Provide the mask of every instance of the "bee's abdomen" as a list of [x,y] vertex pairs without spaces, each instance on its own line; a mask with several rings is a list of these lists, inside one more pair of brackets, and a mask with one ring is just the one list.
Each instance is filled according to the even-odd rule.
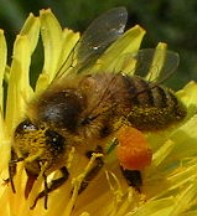
[[143,130],[154,130],[161,129],[165,127],[184,118],[186,114],[185,108],[172,91],[158,85],[154,85],[146,81],[139,77],[133,76],[134,77],[123,76],[125,86],[128,90],[128,98],[130,106],[130,110],[127,119],[137,128]]
[[171,98],[168,91],[160,86],[154,86],[153,88],[152,84],[144,80],[139,77],[135,77],[135,76],[131,78],[126,76],[124,79],[126,87],[130,96],[130,100],[132,104],[132,105],[147,107],[159,107],[157,108],[167,107],[169,103],[171,100]]

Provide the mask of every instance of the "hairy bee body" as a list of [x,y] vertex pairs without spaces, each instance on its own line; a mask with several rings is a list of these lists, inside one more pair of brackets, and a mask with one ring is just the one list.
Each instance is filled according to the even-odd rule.
[[[162,129],[180,120],[185,116],[186,112],[183,106],[172,91],[158,85],[152,86],[152,84],[136,76],[130,77],[124,74],[120,74],[100,73],[102,74],[86,75],[81,77],[65,80],[64,87],[57,85],[56,90],[49,89],[35,101],[31,102],[28,114],[28,120],[26,120],[18,126],[15,132],[15,147],[21,157],[37,157],[42,160],[47,159],[49,170],[52,171],[60,167],[67,161],[69,149],[73,146],[80,149],[81,145],[86,147],[85,151],[92,149],[103,139],[107,137],[111,137],[125,122],[133,127],[143,131],[150,131]],[[39,174],[40,170],[36,160],[32,160],[28,169],[28,162],[26,169],[35,174]],[[36,153],[34,149],[35,142],[37,146]]]
[[[95,130],[97,137],[104,137],[106,132],[113,132],[114,125],[117,120],[124,119],[128,120],[132,126],[140,130],[149,131],[162,129],[175,122],[182,119],[186,113],[185,108],[172,91],[159,85],[154,85],[140,77],[136,76],[130,76],[122,74],[100,73],[101,74],[88,75],[77,78],[73,78],[73,80],[69,80],[67,85],[65,80],[63,89],[62,86],[57,87],[57,92],[53,91],[50,92],[50,88],[35,103],[32,103],[32,108],[40,122],[44,122],[51,127],[58,128],[64,130],[65,128],[70,132],[82,135],[87,126],[87,131],[92,131],[88,136],[95,136],[94,132],[94,127],[98,121],[99,123]],[[88,135],[87,132],[84,136]]]
[[[128,181],[129,185],[134,186],[139,192],[142,181],[139,169],[133,169],[127,170],[123,164],[128,164],[129,169],[131,164],[142,163],[143,166],[134,166],[138,168],[145,167],[151,160],[151,155],[150,150],[144,142],[144,138],[138,139],[139,142],[129,145],[132,140],[132,136],[125,139],[123,135],[133,133],[141,136],[140,131],[151,131],[163,129],[184,118],[186,114],[185,108],[172,91],[156,83],[156,80],[162,81],[176,69],[179,59],[178,55],[173,52],[165,52],[165,59],[160,75],[156,76],[155,82],[150,82],[142,78],[140,70],[144,76],[148,70],[156,51],[152,49],[142,50],[129,57],[137,62],[138,70],[134,73],[141,76],[129,76],[123,73],[119,73],[115,74],[110,71],[95,73],[88,73],[89,68],[110,45],[123,34],[127,18],[127,10],[121,7],[112,9],[96,19],[87,29],[73,49],[73,50],[63,64],[61,69],[57,73],[56,77],[48,89],[30,103],[27,109],[26,117],[16,128],[14,132],[11,159],[9,165],[9,172],[12,189],[15,193],[13,178],[16,173],[16,164],[23,160],[25,169],[29,179],[25,189],[26,198],[32,189],[33,181],[41,174],[44,181],[44,190],[39,193],[34,202],[32,208],[35,208],[37,202],[40,198],[45,197],[45,208],[47,208],[47,199],[48,193],[60,187],[68,178],[70,173],[68,167],[70,152],[74,149],[82,157],[86,158],[87,164],[94,153],[100,153],[104,156],[106,155],[105,148],[106,143],[117,136],[119,130],[124,134],[119,137],[123,144],[119,152],[121,156],[120,164],[123,174]],[[101,169],[104,163],[104,159],[98,158],[94,160],[94,165],[84,178],[79,189],[79,193],[85,189],[87,185]],[[47,183],[47,177],[51,172],[60,170],[62,174],[58,179],[52,180],[49,187]],[[68,71],[63,67],[76,58],[77,62],[77,66],[69,65],[72,70]],[[140,130],[136,133],[135,129],[130,131],[130,127]],[[157,50],[164,57],[164,53]],[[121,129],[124,125],[129,126]],[[157,68],[157,62],[154,66]],[[127,151],[127,157],[124,156]]]

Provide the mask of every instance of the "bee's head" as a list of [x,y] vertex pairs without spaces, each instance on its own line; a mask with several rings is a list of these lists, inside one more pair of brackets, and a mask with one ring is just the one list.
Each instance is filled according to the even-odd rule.
[[25,120],[19,124],[16,128],[14,136],[14,141],[13,145],[17,155],[19,158],[23,158],[25,162],[25,167],[28,172],[38,175],[40,172],[42,164],[45,164],[46,168],[50,170],[55,168],[54,166],[60,161],[62,160],[63,155],[65,155],[66,141],[64,137],[56,131],[48,127],[44,124],[36,125],[29,120]]

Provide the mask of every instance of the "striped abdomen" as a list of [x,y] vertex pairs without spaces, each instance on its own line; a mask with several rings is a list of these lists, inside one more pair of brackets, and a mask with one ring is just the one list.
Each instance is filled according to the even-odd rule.
[[131,105],[131,110],[130,108],[129,114],[127,118],[131,123],[135,127],[142,130],[156,130],[164,128],[184,118],[186,114],[186,110],[182,103],[178,99],[172,91],[168,89],[158,85],[154,85],[146,81],[139,77],[135,76],[131,77],[123,76],[123,78],[126,89],[128,89],[129,97],[129,101]]

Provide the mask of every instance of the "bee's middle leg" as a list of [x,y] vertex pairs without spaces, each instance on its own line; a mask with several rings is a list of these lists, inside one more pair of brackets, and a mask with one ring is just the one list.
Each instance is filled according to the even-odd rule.
[[[82,182],[78,192],[79,194],[83,192],[87,187],[90,181],[96,177],[96,176],[102,168],[104,164],[104,163],[101,157],[98,157],[97,159],[96,157],[95,164],[91,169],[86,175]],[[98,147],[94,150],[96,151],[90,151],[86,152],[86,156],[88,159],[92,159],[91,158],[94,153],[101,153],[101,154],[103,153],[103,149],[99,146],[96,146]]]

